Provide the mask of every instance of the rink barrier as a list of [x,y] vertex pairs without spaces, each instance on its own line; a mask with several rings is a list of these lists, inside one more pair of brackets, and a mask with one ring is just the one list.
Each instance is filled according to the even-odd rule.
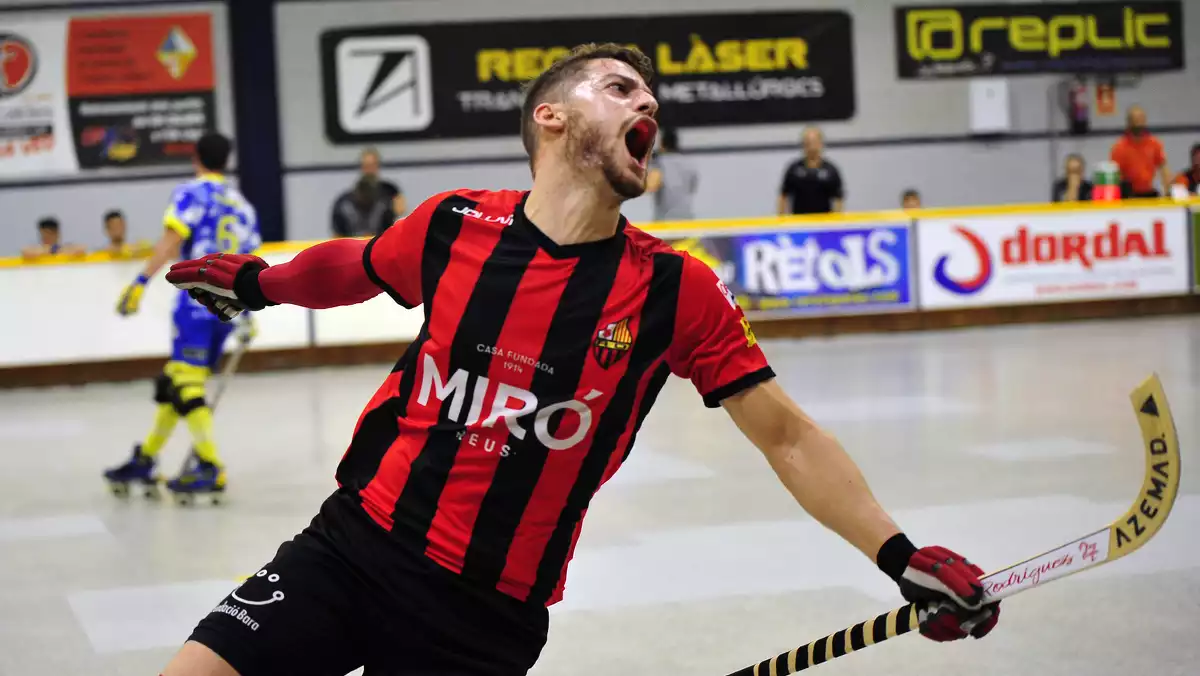
[[[1188,313],[1200,310],[1200,201],[1132,200],[1115,204],[1029,205],[658,223],[644,228],[715,267],[746,309],[760,337],[794,337]],[[139,314],[124,319],[115,314],[116,298],[143,265],[141,260],[114,260],[94,254],[79,260],[62,257],[36,262],[0,258],[0,306],[5,308],[5,327],[0,333],[0,387],[67,384],[144,378],[158,372],[168,352],[174,291],[158,274],[148,287]],[[419,331],[423,318],[420,308],[406,311],[383,294],[360,305],[319,311],[283,306],[257,314],[258,336],[241,365],[241,371],[394,362]],[[261,256],[274,265],[285,261],[314,241],[265,244]],[[990,259],[991,277],[981,282],[978,247],[954,227],[975,231]],[[945,257],[942,277],[959,290],[939,289],[936,266]],[[1029,277],[1052,291],[1029,293]],[[1091,282],[1089,274],[1105,278],[1106,288]]]

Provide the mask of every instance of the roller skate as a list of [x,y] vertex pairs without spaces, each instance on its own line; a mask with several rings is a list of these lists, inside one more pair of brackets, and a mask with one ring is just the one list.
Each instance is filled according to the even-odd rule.
[[194,454],[190,454],[179,476],[166,482],[166,486],[178,504],[184,506],[191,506],[195,501],[197,495],[208,495],[214,505],[220,504],[226,485],[226,479],[224,469],[218,465],[201,460]]
[[145,498],[157,499],[161,496],[158,485],[161,478],[154,473],[155,467],[155,459],[143,453],[141,445],[136,444],[131,459],[124,464],[105,470],[104,477],[108,483],[111,492],[118,497],[128,497],[131,485],[141,486]]

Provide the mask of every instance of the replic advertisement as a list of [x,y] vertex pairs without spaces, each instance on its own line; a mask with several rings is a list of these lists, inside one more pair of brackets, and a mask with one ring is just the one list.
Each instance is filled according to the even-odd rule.
[[661,117],[680,127],[845,120],[856,112],[851,15],[840,11],[796,11],[779,13],[685,15],[350,27],[326,31],[320,39],[326,136],[334,143],[518,135],[523,86],[578,44],[611,42],[638,47],[652,59],[655,72],[651,85],[661,106]]
[[852,312],[873,312],[913,309],[912,232],[908,224],[811,228],[764,231],[735,230],[725,234],[706,234],[693,237],[662,236],[673,248],[686,252],[709,265],[735,296],[740,306],[750,315],[779,317]]
[[211,41],[211,16],[206,13],[187,14],[67,17],[8,23],[0,28],[0,177],[23,179],[40,174],[67,174],[95,168],[190,163],[192,143],[214,123],[214,68]]
[[1181,208],[1005,215],[921,220],[917,225],[921,307],[925,309],[939,309],[1183,294],[1190,291],[1187,211]]
[[896,7],[894,17],[898,76],[902,79],[926,79],[956,77],[1031,75],[1045,73],[1122,73],[1182,70],[1185,64],[1182,3],[1177,0],[1170,2],[1130,2],[1030,3]]

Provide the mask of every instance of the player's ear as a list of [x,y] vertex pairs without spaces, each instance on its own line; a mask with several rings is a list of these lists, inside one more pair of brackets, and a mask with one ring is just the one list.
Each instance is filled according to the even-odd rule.
[[533,112],[533,119],[535,123],[544,130],[556,133],[560,133],[565,129],[566,121],[566,111],[561,103],[543,102],[537,105]]

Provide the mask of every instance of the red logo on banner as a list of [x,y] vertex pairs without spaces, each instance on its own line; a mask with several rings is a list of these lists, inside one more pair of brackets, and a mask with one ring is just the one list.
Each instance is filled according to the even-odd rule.
[[1088,233],[1031,233],[1026,225],[1019,227],[1015,235],[1002,239],[1002,259],[1005,265],[1016,266],[1034,264],[1078,261],[1084,268],[1090,270],[1099,261],[1121,259],[1136,255],[1144,259],[1169,257],[1165,242],[1165,226],[1163,220],[1155,220],[1149,233],[1138,230],[1123,229],[1117,222],[1111,222],[1105,231]]
[[37,57],[32,45],[23,37],[10,33],[0,33],[0,98],[17,95],[30,84],[37,69]]

